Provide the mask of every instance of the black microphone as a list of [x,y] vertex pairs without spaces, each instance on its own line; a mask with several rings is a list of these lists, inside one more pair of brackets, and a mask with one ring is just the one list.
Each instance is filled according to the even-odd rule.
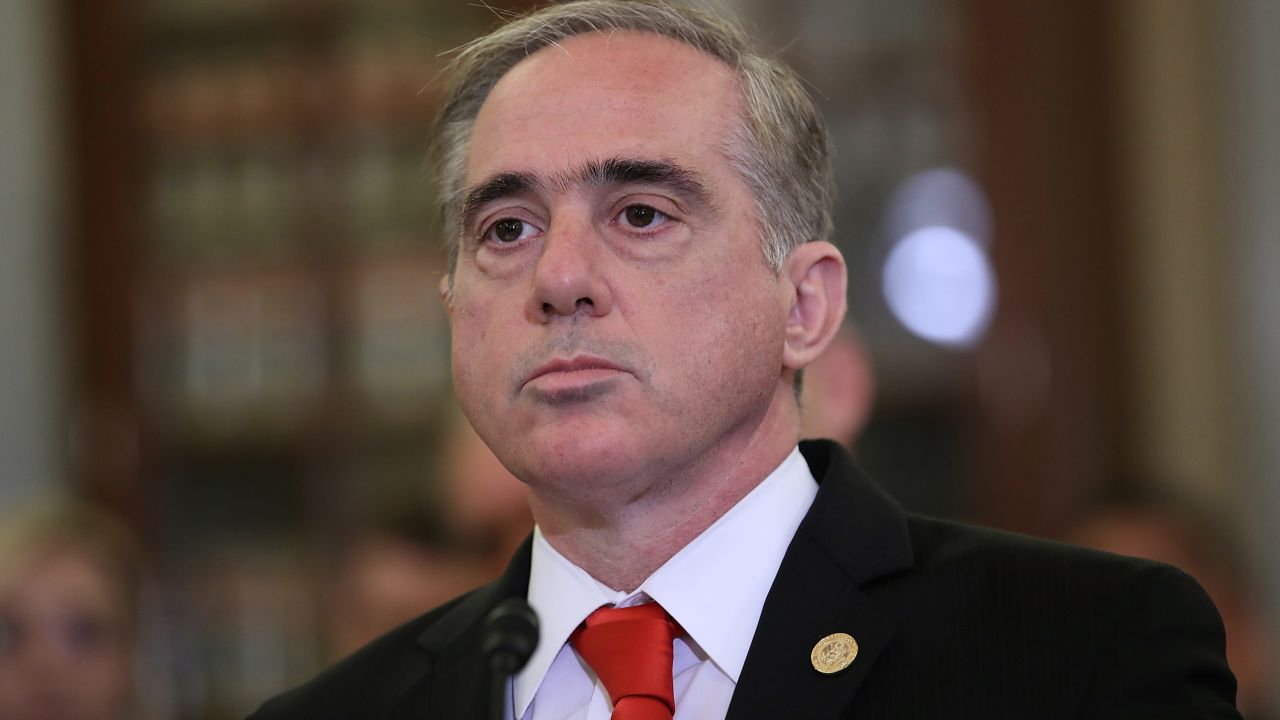
[[503,708],[506,684],[510,677],[525,666],[537,646],[539,634],[537,615],[523,597],[510,597],[497,605],[485,618],[482,645],[482,651],[487,664],[490,681],[490,719],[503,720]]

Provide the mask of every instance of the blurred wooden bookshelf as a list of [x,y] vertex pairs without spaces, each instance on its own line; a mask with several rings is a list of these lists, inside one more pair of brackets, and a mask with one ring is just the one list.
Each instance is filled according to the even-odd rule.
[[[182,717],[242,717],[251,702],[313,672],[322,653],[315,548],[357,512],[350,497],[433,481],[429,456],[449,412],[448,330],[436,290],[444,268],[432,181],[423,164],[444,53],[496,22],[496,14],[520,3],[491,3],[500,10],[449,1],[357,0],[129,0],[64,4],[70,191],[67,258],[75,479],[81,492],[116,509],[135,527],[168,595],[169,612],[190,648],[176,663],[175,715]],[[246,648],[226,643],[270,630],[244,663]],[[255,625],[272,616],[289,619],[266,630]],[[433,496],[427,487],[416,495],[425,506]]]

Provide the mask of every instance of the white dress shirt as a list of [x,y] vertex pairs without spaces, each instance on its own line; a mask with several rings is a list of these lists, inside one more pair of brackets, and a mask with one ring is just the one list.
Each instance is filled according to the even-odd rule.
[[539,616],[540,642],[528,664],[510,683],[505,717],[523,720],[609,720],[613,708],[606,689],[567,642],[570,635],[593,610],[606,605],[628,606],[653,600],[661,604],[688,634],[674,642],[673,676],[676,705],[675,720],[712,720],[725,717],[767,596],[786,550],[817,493],[817,484],[797,448],[769,476],[718,520],[677,553],[632,592],[620,592],[603,585],[555,550],[535,527],[528,600]]

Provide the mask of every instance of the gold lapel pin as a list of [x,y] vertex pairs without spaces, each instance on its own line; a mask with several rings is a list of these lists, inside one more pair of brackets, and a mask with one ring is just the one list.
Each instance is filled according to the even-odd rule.
[[858,651],[858,645],[856,641],[851,635],[844,633],[835,633],[822,638],[814,647],[811,654],[811,661],[814,669],[821,673],[832,674],[845,670],[856,658]]

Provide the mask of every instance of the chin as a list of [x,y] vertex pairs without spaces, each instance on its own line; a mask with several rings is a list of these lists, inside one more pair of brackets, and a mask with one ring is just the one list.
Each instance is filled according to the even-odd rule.
[[565,431],[556,433],[550,438],[531,438],[518,453],[515,474],[536,490],[580,494],[585,491],[606,489],[635,476],[647,456],[638,448],[630,437],[613,437],[600,433],[582,433]]

